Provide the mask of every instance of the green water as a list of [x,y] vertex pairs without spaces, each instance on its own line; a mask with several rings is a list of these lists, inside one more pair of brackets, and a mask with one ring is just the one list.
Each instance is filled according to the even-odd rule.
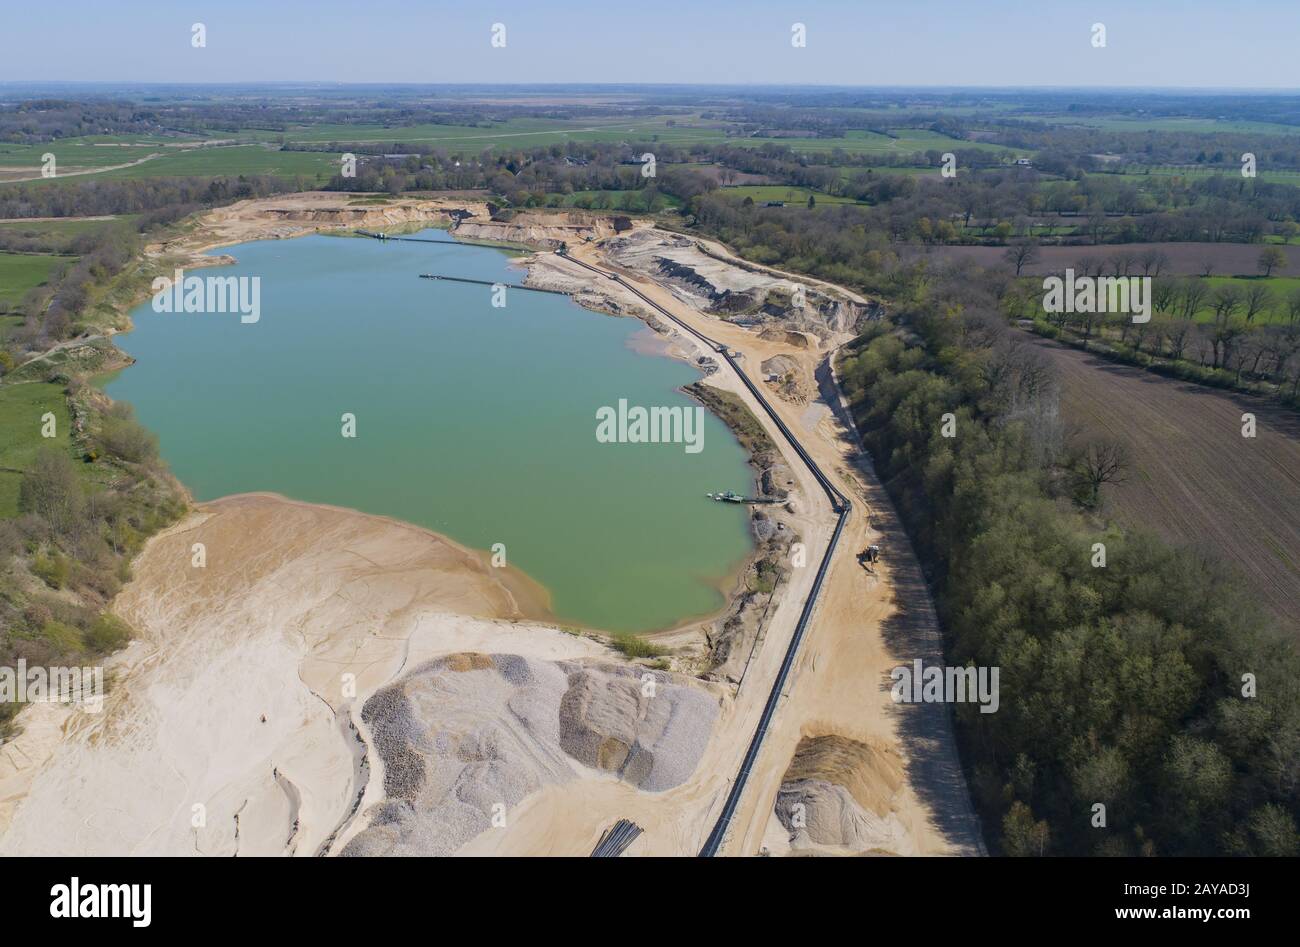
[[[344,506],[414,522],[482,550],[503,542],[509,562],[548,588],[558,619],[623,633],[659,629],[722,606],[718,585],[751,550],[744,509],[706,500],[707,491],[745,489],[753,482],[742,450],[725,426],[706,411],[702,452],[687,454],[682,444],[598,443],[596,410],[605,405],[696,406],[676,388],[699,377],[682,362],[633,350],[631,339],[646,332],[641,322],[591,313],[562,296],[510,290],[506,308],[493,308],[490,287],[418,279],[425,272],[518,283],[522,275],[500,251],[456,244],[441,230],[419,234],[440,245],[322,237],[250,243],[229,249],[239,264],[187,274],[261,277],[260,321],[243,325],[238,314],[158,314],[148,302],[131,313],[137,329],[118,341],[139,362],[105,383],[110,396],[133,403],[142,422],[160,435],[163,457],[200,501],[248,491],[273,491],[298,499]],[[344,412],[356,415],[356,439],[340,436]]]

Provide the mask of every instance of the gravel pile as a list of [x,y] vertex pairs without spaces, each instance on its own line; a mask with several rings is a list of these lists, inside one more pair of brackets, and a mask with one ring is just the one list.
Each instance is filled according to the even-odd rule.
[[775,815],[790,833],[792,849],[805,849],[817,846],[859,853],[879,850],[905,853],[908,834],[893,809],[894,794],[903,787],[901,762],[892,751],[837,735],[802,738],[784,778],[775,805]]
[[855,801],[845,787],[818,780],[800,780],[783,784],[779,791],[775,810],[778,818],[791,834],[793,848],[805,847],[808,841],[825,846],[841,847],[860,852],[876,846],[889,835],[887,822],[865,812]]
[[670,675],[633,668],[571,666],[570,685],[560,707],[560,744],[569,755],[592,768],[613,772],[626,781],[648,791],[662,791],[682,783],[693,770],[708,741],[718,708],[713,698],[698,689],[673,683]]
[[707,743],[718,708],[715,700],[702,690],[675,682],[670,675],[632,667],[535,660],[515,655],[454,654],[428,662],[372,696],[363,707],[362,718],[371,730],[373,747],[383,763],[385,800],[363,814],[367,826],[344,847],[343,855],[448,855],[478,834],[510,818],[510,811],[525,797],[547,785],[560,784],[580,776],[572,761],[612,773],[646,791],[661,791],[679,784],[692,773]]

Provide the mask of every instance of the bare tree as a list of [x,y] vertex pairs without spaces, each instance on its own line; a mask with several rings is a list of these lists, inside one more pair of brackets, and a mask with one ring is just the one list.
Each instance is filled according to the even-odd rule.
[[1139,262],[1144,276],[1159,277],[1161,272],[1168,262],[1168,257],[1163,251],[1148,249],[1140,255]]
[[1151,357],[1156,357],[1160,353],[1166,333],[1168,332],[1170,323],[1168,319],[1152,319],[1149,322],[1135,325],[1133,330],[1135,348],[1139,353],[1146,349]]
[[1294,400],[1300,397],[1300,346],[1292,351],[1284,369],[1284,374],[1291,386],[1290,397]]
[[1180,292],[1179,313],[1184,319],[1191,320],[1202,307],[1209,293],[1209,285],[1200,279],[1192,278],[1183,281],[1180,286]]
[[1264,332],[1267,348],[1273,363],[1268,373],[1282,383],[1286,380],[1285,368],[1300,351],[1300,332],[1293,327],[1271,326]]
[[1076,260],[1074,264],[1075,273],[1079,276],[1100,276],[1103,265],[1097,258],[1090,256],[1083,256]]
[[1101,486],[1107,483],[1116,484],[1126,482],[1129,465],[1129,455],[1127,447],[1121,442],[1109,439],[1097,439],[1089,442],[1080,453],[1076,463],[1081,482],[1087,492],[1087,505],[1095,509],[1100,501]]
[[1273,294],[1266,284],[1260,283],[1253,283],[1244,296],[1244,313],[1247,324],[1251,323],[1255,316],[1264,313],[1270,312],[1273,308],[1275,301]]
[[1250,333],[1243,341],[1242,345],[1241,362],[1239,369],[1249,362],[1249,371],[1251,375],[1258,377],[1260,373],[1260,364],[1266,356],[1272,355],[1276,350],[1272,334],[1265,329]]
[[1156,312],[1165,313],[1172,311],[1176,299],[1180,288],[1178,283],[1170,279],[1157,278],[1153,278],[1152,287],[1152,302]]
[[1296,326],[1300,321],[1300,289],[1297,289],[1288,296],[1286,303],[1286,311],[1289,325]]
[[1098,210],[1089,215],[1087,222],[1086,229],[1091,240],[1094,245],[1101,244],[1108,228],[1106,214],[1102,211]]
[[1258,259],[1258,267],[1262,274],[1266,278],[1270,277],[1274,269],[1284,268],[1288,262],[1285,253],[1278,246],[1270,246],[1262,250]]
[[1185,351],[1193,330],[1194,324],[1190,319],[1180,318],[1170,323],[1167,332],[1169,343],[1170,357],[1180,361],[1184,356]]
[[1243,295],[1237,287],[1230,285],[1224,285],[1214,290],[1210,300],[1216,324],[1226,323],[1242,307],[1244,300]]
[[1016,278],[1021,276],[1023,267],[1037,261],[1039,255],[1037,243],[1031,240],[1018,240],[1005,251],[1004,258],[1014,266]]

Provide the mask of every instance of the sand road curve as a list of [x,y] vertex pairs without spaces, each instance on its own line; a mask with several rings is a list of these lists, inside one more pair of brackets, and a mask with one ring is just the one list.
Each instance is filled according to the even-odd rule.
[[581,266],[619,282],[657,311],[719,352],[788,440],[822,487],[838,517],[835,529],[815,575],[812,589],[805,603],[738,774],[733,782],[722,811],[700,850],[700,856],[711,857],[717,854],[725,838],[780,699],[808,623],[816,607],[824,580],[835,553],[845,524],[852,512],[852,505],[827,478],[789,428],[723,344],[716,342],[678,318],[615,274],[604,273],[587,263],[575,261]]

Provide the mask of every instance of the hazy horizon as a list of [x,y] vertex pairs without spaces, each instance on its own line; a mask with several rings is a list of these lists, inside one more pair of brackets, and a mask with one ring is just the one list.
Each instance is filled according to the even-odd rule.
[[677,82],[673,83],[620,81],[598,82],[486,82],[470,81],[458,82],[361,80],[341,82],[305,78],[271,80],[170,81],[106,79],[52,79],[34,80],[0,79],[0,89],[11,87],[52,88],[188,88],[381,88],[495,90],[537,89],[548,90],[618,90],[695,89],[726,91],[736,89],[773,90],[798,90],[901,93],[906,92],[941,93],[1060,93],[1077,92],[1170,94],[1185,95],[1300,95],[1300,87],[1162,86],[1011,85],[965,85],[801,83],[789,82]]
[[[1300,31],[1300,6],[1283,0],[1248,0],[1229,9],[1207,0],[1154,0],[1139,11],[1124,2],[1068,0],[1031,11],[1011,0],[973,4],[960,0],[921,0],[908,6],[852,0],[703,4],[667,0],[633,11],[635,22],[592,0],[547,5],[509,0],[470,10],[414,0],[381,0],[363,7],[340,0],[292,0],[276,5],[240,0],[215,5],[136,0],[111,5],[69,0],[53,15],[39,4],[6,8],[7,55],[0,62],[1,83],[235,84],[290,83],[441,85],[690,85],[934,89],[1070,89],[1285,92],[1300,89],[1300,65],[1292,51],[1292,37]],[[796,22],[806,26],[806,47],[791,46],[791,28]],[[191,46],[192,24],[206,26],[206,47]],[[1106,47],[1092,46],[1093,24],[1105,24]],[[505,48],[491,46],[492,27],[505,25]]]

